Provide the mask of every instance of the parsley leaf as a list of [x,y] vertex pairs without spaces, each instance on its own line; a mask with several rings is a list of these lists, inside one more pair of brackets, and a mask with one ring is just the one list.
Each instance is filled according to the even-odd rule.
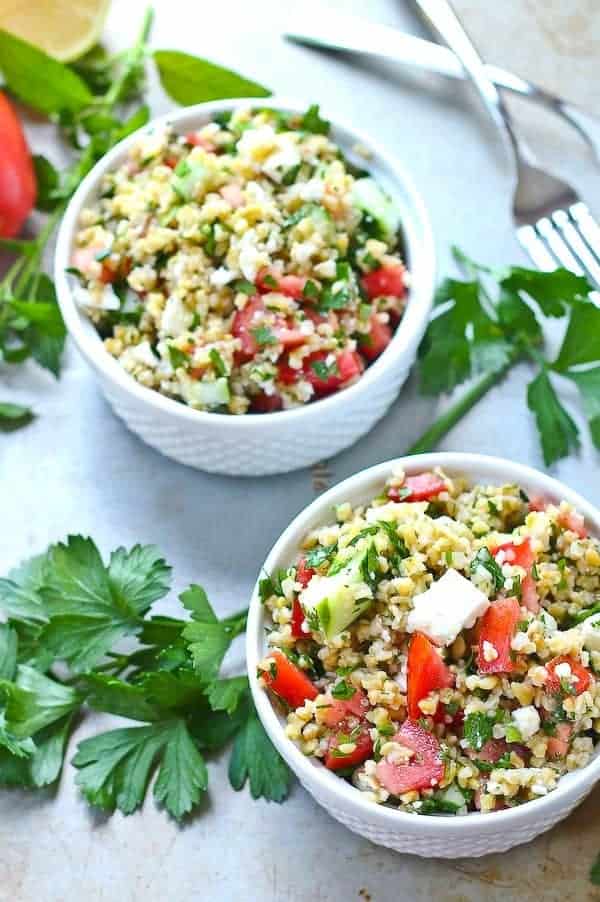
[[209,702],[213,711],[225,711],[231,715],[237,708],[242,698],[249,692],[248,679],[244,676],[230,678],[218,680],[211,684],[208,691],[208,696]]
[[482,712],[475,712],[468,715],[465,719],[463,733],[464,737],[470,748],[479,751],[487,741],[492,739],[494,720]]
[[304,554],[304,561],[307,568],[312,569],[316,569],[331,558],[337,548],[337,544],[333,544],[328,546],[319,545]]
[[272,345],[277,343],[277,339],[272,330],[265,326],[261,326],[251,329],[251,332],[259,346],[263,346]]
[[331,690],[332,697],[339,700],[347,700],[353,697],[357,690],[343,679],[341,678]]
[[481,548],[472,560],[470,570],[472,575],[480,566],[486,569],[491,576],[494,588],[496,592],[501,591],[504,586],[504,579],[501,567],[487,548]]
[[571,450],[575,450],[579,447],[578,428],[570,416],[560,402],[552,384],[547,370],[542,368],[536,378],[530,382],[527,391],[527,403],[530,410],[534,413],[542,445],[543,454],[546,465],[550,465],[559,459],[568,455]]
[[229,763],[229,780],[234,790],[241,790],[248,779],[251,794],[254,799],[261,797],[271,801],[281,802],[287,797],[291,780],[291,774],[287,766],[268,738],[260,722],[252,705],[245,723],[237,735]]
[[567,328],[559,354],[553,365],[557,371],[562,372],[576,365],[600,362],[600,308],[588,301],[577,301],[572,307]]
[[192,612],[193,620],[184,627],[183,636],[187,643],[191,654],[194,668],[198,676],[207,684],[211,683],[217,676],[224,657],[233,639],[245,629],[246,615],[242,614],[222,620],[218,620],[203,590],[199,586],[194,586],[181,596],[182,603]]
[[500,281],[503,289],[519,293],[523,292],[536,301],[546,316],[557,317],[563,316],[567,306],[580,298],[589,295],[590,287],[586,279],[562,268],[556,269],[549,273],[518,267],[511,267],[508,275]]
[[72,688],[64,685],[42,674],[28,666],[21,665],[18,669],[15,682],[4,680],[0,681],[0,698],[4,698],[5,710],[5,722],[9,731],[19,739],[31,737],[40,730],[78,709],[82,702],[82,696]]
[[18,640],[17,634],[13,628],[7,624],[0,624],[0,680],[5,680],[12,681],[16,671]]
[[305,130],[317,134],[328,135],[330,130],[330,122],[324,119],[320,115],[320,109],[318,104],[312,104],[304,114],[301,120],[301,127]]
[[337,362],[334,360],[331,364],[327,364],[324,360],[315,360],[310,362],[310,366],[317,378],[323,381],[327,381],[330,377],[338,374],[338,369]]
[[596,447],[600,450],[600,366],[591,369],[576,371],[569,371],[563,374],[575,383],[580,393],[584,412],[589,422],[590,434]]
[[87,669],[98,661],[118,639],[138,631],[144,614],[153,603],[168,592],[170,570],[154,546],[136,546],[128,552],[121,547],[111,555],[109,566],[105,568],[98,550],[92,540],[77,536],[70,536],[65,544],[54,545],[49,551],[46,580],[42,592],[51,620],[42,632],[41,642],[58,658],[64,660],[75,670]]

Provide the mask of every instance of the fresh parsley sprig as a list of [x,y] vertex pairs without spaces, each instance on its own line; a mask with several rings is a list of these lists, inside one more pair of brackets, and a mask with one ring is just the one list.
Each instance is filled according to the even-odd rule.
[[234,739],[229,765],[230,783],[238,791],[249,781],[251,795],[281,802],[288,793],[291,773],[269,741],[257,717],[246,676],[219,678],[221,664],[233,640],[246,629],[246,611],[219,620],[201,586],[193,585],[180,595],[183,618],[151,616],[151,606],[169,592],[171,570],[153,545],[114,550],[105,564],[92,539],[72,536],[16,569],[0,582],[0,608],[7,620],[0,624],[0,784],[34,789],[54,783],[60,778],[70,733],[76,720],[88,709],[113,714],[136,723],[93,736],[80,743],[72,762],[77,771],[76,783],[89,803],[108,812],[134,813],[144,802],[155,774],[153,797],[177,820],[195,809],[210,785],[206,755],[218,752]]
[[[516,267],[496,272],[474,263],[455,247],[453,256],[466,275],[466,280],[446,279],[436,294],[434,316],[428,327],[419,352],[419,373],[422,393],[434,395],[450,392],[469,380],[474,380],[467,392],[427,430],[410,449],[410,454],[431,450],[475,404],[517,364],[528,363],[534,373],[527,387],[527,405],[534,415],[541,443],[544,460],[547,466],[579,448],[579,430],[559,396],[557,388],[564,377],[577,387],[594,445],[600,449],[600,310],[591,297],[593,289],[586,279],[563,269],[545,273]],[[545,353],[545,328],[551,319],[565,322],[564,338],[558,354],[553,358]]]

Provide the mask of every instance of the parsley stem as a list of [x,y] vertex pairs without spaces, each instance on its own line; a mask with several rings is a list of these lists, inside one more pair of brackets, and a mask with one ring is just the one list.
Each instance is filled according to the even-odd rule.
[[468,390],[461,398],[436,420],[406,452],[408,454],[424,453],[435,449],[440,441],[475,405],[488,391],[504,378],[507,372],[523,354],[523,348],[515,345],[508,360],[500,367],[487,373]]
[[148,7],[145,12],[139,37],[131,50],[125,53],[123,58],[124,64],[121,72],[118,77],[113,83],[101,101],[99,105],[110,110],[120,101],[123,93],[132,74],[143,61],[147,50],[146,46],[154,16],[153,7]]

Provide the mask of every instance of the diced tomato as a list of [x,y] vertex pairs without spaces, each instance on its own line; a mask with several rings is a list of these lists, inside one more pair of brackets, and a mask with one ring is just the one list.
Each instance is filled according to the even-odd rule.
[[377,764],[376,773],[379,780],[391,794],[398,795],[408,791],[434,787],[439,784],[444,774],[444,766],[441,758],[439,742],[434,735],[426,730],[415,720],[406,720],[392,740],[399,743],[414,751],[415,757],[407,764],[395,764],[382,760]]
[[[309,319],[317,326],[320,324],[326,323],[328,321],[328,317],[320,313],[311,307],[304,307],[304,311],[305,316]],[[330,315],[333,315],[333,312],[330,312]]]
[[[563,685],[568,685],[573,691],[566,694],[579,695],[589,688],[591,680],[591,676],[589,672],[576,658],[566,655],[562,655],[552,659],[549,663],[545,665],[548,673],[545,684],[546,691],[553,693],[559,693],[563,692]],[[560,676],[556,674],[556,667],[563,663],[568,664],[571,669],[572,677],[563,678],[562,685]]]
[[316,571],[312,568],[306,566],[306,562],[303,556],[298,562],[296,570],[296,581],[300,583],[304,587],[306,587],[314,575]]
[[415,633],[410,642],[408,653],[407,675],[408,687],[408,709],[409,717],[417,720],[423,713],[419,707],[419,702],[428,696],[433,690],[449,687],[454,684],[454,677],[439,655],[435,647],[423,633]]
[[555,735],[548,738],[547,749],[547,755],[551,758],[564,758],[568,753],[570,740],[573,730],[573,726],[565,722],[556,724]]
[[[369,728],[364,724],[357,728],[358,733],[349,740],[348,735],[344,730],[341,734],[334,735],[330,738],[324,764],[327,768],[333,771],[357,766],[370,757],[373,751],[373,744],[369,732]],[[353,742],[355,749],[344,755],[338,751],[338,747],[349,741]]]
[[384,296],[395,297],[400,298],[404,296],[406,291],[405,278],[405,269],[401,264],[383,266],[368,273],[362,277],[362,284],[369,298],[373,299]]
[[283,402],[281,397],[278,393],[268,394],[265,392],[261,392],[252,398],[250,407],[253,412],[260,413],[271,413],[281,410],[283,406]]
[[269,670],[261,671],[261,675],[266,685],[281,698],[287,702],[293,709],[303,705],[306,700],[314,700],[318,694],[318,690],[302,670],[292,663],[281,651],[271,651],[268,656],[274,660],[274,674]]
[[428,500],[438,495],[447,489],[445,481],[440,477],[433,473],[428,472],[406,477],[402,486],[397,487],[393,487],[388,490],[388,497],[393,501],[414,502]]
[[371,361],[376,359],[385,349],[389,344],[392,338],[392,331],[389,325],[380,321],[377,315],[372,315],[370,323],[370,331],[366,337],[361,337],[359,344],[360,351],[367,360]]
[[164,164],[171,169],[175,169],[178,163],[178,159],[176,157],[172,156],[167,156],[164,161]]
[[[515,597],[509,598],[500,598],[493,602],[485,613],[481,621],[481,627],[479,637],[478,660],[478,669],[480,673],[503,673],[512,672],[514,665],[510,654],[512,641],[520,615],[520,605]],[[489,643],[497,653],[495,660],[487,661],[484,653],[485,643]]]
[[313,364],[320,361],[324,363],[330,355],[327,351],[316,351],[304,359],[303,366],[304,377],[312,384],[318,396],[331,394],[353,379],[361,375],[364,369],[364,365],[360,356],[357,352],[345,351],[336,355],[336,364],[335,371],[323,378],[314,371]]
[[244,205],[245,200],[240,186],[234,183],[223,185],[219,190],[219,192],[223,198],[232,208],[236,209]]
[[241,341],[241,349],[235,352],[235,359],[238,364],[251,360],[257,353],[259,346],[251,330],[257,326],[256,319],[259,314],[264,310],[264,305],[262,299],[257,295],[249,298],[244,307],[236,312],[233,319],[231,329],[233,335]]
[[298,347],[306,342],[308,336],[299,329],[295,327],[291,321],[287,321],[282,319],[281,322],[277,322],[273,330],[278,341],[283,344],[284,348],[291,349]]
[[548,503],[544,496],[540,495],[534,495],[529,498],[528,504],[528,509],[531,513],[531,511],[541,512],[545,511]]
[[291,623],[291,633],[294,638],[310,638],[311,634],[312,633],[303,631],[303,625],[305,621],[305,615],[299,600],[296,598],[293,603]]
[[283,356],[277,363],[278,374],[278,378],[284,385],[291,385],[296,383],[302,374],[302,370],[292,368],[289,364],[287,356]]
[[363,719],[370,708],[369,702],[365,693],[356,689],[353,695],[350,699],[329,699],[329,705],[324,716],[324,722],[329,727],[335,727],[339,725],[344,721],[351,717]]
[[502,561],[521,567],[526,571],[526,575],[521,582],[521,591],[523,604],[533,613],[539,611],[540,605],[536,585],[531,572],[535,559],[529,538],[525,538],[519,545],[509,541],[491,550],[491,553]]
[[187,144],[194,146],[199,146],[208,152],[214,152],[216,149],[216,145],[207,137],[202,135],[198,132],[191,132],[187,134],[185,139]]
[[280,276],[277,272],[265,268],[259,272],[256,279],[256,283],[258,290],[262,293],[266,293],[276,291],[290,297],[295,300],[300,300],[303,296],[303,291],[307,281],[305,276],[291,275]]
[[495,764],[504,754],[514,752],[528,764],[532,752],[526,746],[516,743],[507,743],[505,739],[491,739],[486,742],[479,751],[473,751],[470,757],[493,764]]
[[588,534],[583,515],[575,511],[568,511],[570,512],[561,513],[558,519],[558,523],[565,529],[569,530],[575,533],[579,538],[583,539],[587,538]]
[[[96,255],[102,252],[104,248],[100,246],[87,246],[89,247],[79,248],[74,251],[72,258],[72,265],[85,275],[90,276],[95,269],[94,264],[98,263]],[[101,268],[99,279],[102,283],[107,284],[115,281],[117,274],[103,261],[99,264]]]

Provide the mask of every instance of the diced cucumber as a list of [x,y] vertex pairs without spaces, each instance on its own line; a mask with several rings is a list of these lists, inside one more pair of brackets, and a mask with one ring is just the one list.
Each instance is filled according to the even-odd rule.
[[206,183],[210,175],[209,171],[201,163],[185,161],[177,165],[171,180],[171,184],[176,193],[184,200],[189,200],[196,195],[198,188],[202,183]]
[[186,394],[188,402],[192,404],[204,407],[209,408],[227,405],[230,399],[230,392],[227,378],[219,378],[212,382],[198,382],[188,386]]
[[309,623],[317,616],[319,628],[329,640],[339,634],[353,622],[373,603],[373,593],[370,587],[365,583],[363,575],[363,566],[367,560],[368,548],[354,555],[339,572],[324,577],[315,575],[299,597]]
[[457,811],[466,805],[465,797],[458,786],[454,782],[442,791],[437,794],[438,799],[443,802],[444,806],[450,814],[453,807]]
[[400,213],[395,203],[382,189],[373,178],[368,177],[355,180],[352,192],[353,205],[371,215],[384,232],[385,237],[390,238],[396,234],[400,226]]

